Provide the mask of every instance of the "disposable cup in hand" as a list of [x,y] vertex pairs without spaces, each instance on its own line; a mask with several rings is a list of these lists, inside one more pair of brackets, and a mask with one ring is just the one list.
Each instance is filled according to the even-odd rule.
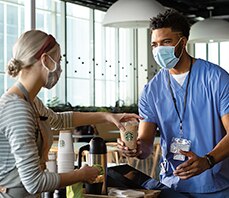
[[121,139],[129,149],[136,149],[137,147],[136,140],[137,142],[138,131],[138,127],[139,123],[135,121],[130,121],[122,123],[125,128],[125,130],[120,130],[120,135]]
[[73,145],[72,132],[69,130],[62,130],[64,131],[60,131],[59,135],[58,148],[58,152],[61,153],[68,153],[72,152],[72,153],[74,152]]

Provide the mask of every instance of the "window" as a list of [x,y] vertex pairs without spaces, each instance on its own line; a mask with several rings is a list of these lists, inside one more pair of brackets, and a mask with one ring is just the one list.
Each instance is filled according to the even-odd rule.
[[7,63],[12,56],[12,49],[13,45],[18,37],[24,30],[24,0],[9,0],[5,2],[3,1],[0,2],[0,41],[2,48],[1,46],[0,53],[0,82],[2,86],[0,88],[0,95],[2,95],[7,89],[9,87],[13,84],[15,80],[14,79],[9,77],[5,72]]
[[214,42],[215,43],[208,43],[208,61],[213,62],[211,63],[219,64],[218,48],[218,43]]
[[220,66],[223,68],[229,73],[229,59],[228,52],[229,46],[229,42],[221,42],[220,45],[220,58],[219,56],[220,60]]
[[133,55],[134,53],[134,48],[133,44],[134,38],[134,34],[133,29],[120,29],[119,32],[119,80],[120,84],[119,93],[120,91],[119,98],[120,100],[125,101],[125,105],[130,105],[134,103],[134,93],[135,85],[134,81],[136,80],[135,78],[135,74],[137,71],[137,67],[135,64]]
[[227,51],[229,47],[229,42],[219,42],[221,43],[215,42],[211,42],[209,43],[198,43],[194,44],[195,46],[195,57],[198,58],[203,58],[201,59],[207,60],[213,63],[217,64],[223,68],[228,72],[229,72],[229,66],[228,61],[229,63],[229,58],[227,52]]
[[[121,29],[104,27],[102,23],[105,13],[101,11],[78,5],[58,0],[36,0],[35,9],[35,28],[44,31],[55,36],[61,48],[63,58],[62,65],[63,72],[59,81],[55,87],[50,90],[44,89],[40,91],[38,96],[42,99],[45,104],[50,100],[57,97],[61,103],[69,102],[73,106],[79,105],[82,106],[115,106],[117,100],[124,100],[126,106],[137,102],[135,96],[136,91],[133,89],[137,89],[135,85],[137,69],[134,60],[134,43],[136,43],[133,29]],[[4,66],[12,55],[12,47],[18,37],[24,30],[26,19],[24,15],[24,4],[25,0],[10,0],[6,1],[0,1],[0,41],[3,46],[0,50],[0,83],[4,85],[0,89],[0,95],[15,82],[6,76]]]
[[[62,44],[64,39],[62,35],[63,35],[63,29],[60,24],[61,24],[61,18],[62,16],[61,11],[61,7],[64,3],[60,1],[52,0],[37,0],[36,3],[36,29],[38,29],[46,32],[46,33],[54,35],[60,45],[63,54],[63,52],[64,48]],[[56,97],[58,97],[63,103],[65,100],[65,96],[63,87],[64,77],[64,72],[63,72],[59,81],[56,86],[51,89],[52,90],[43,89],[40,91],[38,96],[42,99],[46,105],[47,101]],[[62,67],[64,66],[62,63]]]
[[[94,67],[95,77],[94,81],[95,91],[94,96],[95,94],[95,106],[111,106],[112,101],[110,100],[114,99],[115,100],[114,94],[109,95],[108,97],[107,90],[108,85],[110,89],[115,93],[115,87],[113,83],[112,84],[112,79],[114,82],[115,76],[115,65],[110,62],[112,61],[108,61],[106,57],[105,57],[108,52],[110,48],[107,48],[106,44],[108,39],[103,39],[105,38],[109,38],[109,42],[112,42],[114,48],[115,44],[115,34],[113,29],[113,31],[109,29],[106,30],[102,25],[102,21],[105,14],[104,12],[99,11],[95,11],[95,43],[94,41],[95,48],[94,52],[95,56]],[[105,84],[107,80],[108,84]],[[111,77],[113,74],[113,78]]]
[[[116,48],[117,50],[117,37],[116,35],[117,33],[114,28],[108,28],[104,29],[104,36],[105,40],[103,40],[104,44],[104,46],[99,46],[105,50],[100,59],[98,59],[98,53],[100,52],[96,52],[97,56],[96,55],[95,77],[95,105],[100,106],[114,106],[117,94],[117,90],[116,83],[118,78],[117,67],[117,55],[115,51]],[[99,50],[98,46],[98,42],[96,46],[97,47],[95,51]],[[102,25],[101,28],[103,28]]]
[[[133,48],[133,30],[125,29],[106,28],[102,26],[102,21],[105,14],[104,12],[87,8],[82,6],[67,4],[67,58],[68,62],[67,69],[67,99],[72,105],[97,106],[114,106],[117,100],[121,99],[121,100],[126,101],[126,105],[134,103],[133,98],[133,92],[129,89],[134,89],[133,82],[133,78],[134,70],[132,50]],[[95,20],[94,24],[90,23]]]
[[197,58],[201,58],[206,60],[206,56],[207,58],[206,53],[206,43],[196,43],[195,46],[195,57]]
[[92,36],[91,34],[90,19],[92,20],[91,16],[92,14],[90,9],[85,7],[73,4],[67,3],[67,58],[68,62],[67,67],[67,101],[74,105],[88,106],[92,103],[91,99],[90,94],[92,94],[93,89],[90,85],[92,76],[92,50],[91,48],[93,44]]

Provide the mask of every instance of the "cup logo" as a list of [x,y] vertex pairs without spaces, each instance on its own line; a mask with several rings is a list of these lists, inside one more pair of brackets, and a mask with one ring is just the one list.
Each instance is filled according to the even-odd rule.
[[129,131],[128,130],[125,134],[125,137],[126,141],[132,141],[133,139],[133,134]]
[[65,141],[63,140],[61,140],[59,141],[60,147],[64,147],[65,145]]

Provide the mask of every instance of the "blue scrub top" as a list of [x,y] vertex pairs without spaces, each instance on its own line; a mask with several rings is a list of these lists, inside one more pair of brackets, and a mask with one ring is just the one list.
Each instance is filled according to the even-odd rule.
[[[179,137],[179,127],[180,121],[177,114],[168,85],[168,70],[161,69],[155,77],[145,86],[139,101],[139,113],[144,118],[143,122],[153,122],[159,127],[161,139],[162,155],[162,161],[164,161],[166,172],[160,174],[161,182],[177,191],[184,192],[202,193],[215,192],[229,187],[229,158],[228,158],[217,164],[211,169],[207,170],[199,175],[186,180],[182,180],[172,174],[179,164],[183,163],[183,161],[173,160],[173,155],[170,151],[170,145],[173,137]],[[225,136],[226,132],[221,122],[221,117],[226,114],[229,114],[229,74],[223,69],[216,65],[198,58],[193,65],[192,68],[188,90],[186,110],[183,119],[183,138],[191,140],[191,151],[199,156],[203,156],[212,150],[223,137]],[[187,76],[182,86],[170,75],[171,85],[180,115],[182,114],[184,106],[184,96],[188,78]]]

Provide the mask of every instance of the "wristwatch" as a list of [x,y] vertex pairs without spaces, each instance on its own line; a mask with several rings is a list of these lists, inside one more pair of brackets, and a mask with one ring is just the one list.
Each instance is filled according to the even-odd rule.
[[207,153],[204,157],[206,158],[211,169],[215,164],[215,162],[214,157],[208,154]]

